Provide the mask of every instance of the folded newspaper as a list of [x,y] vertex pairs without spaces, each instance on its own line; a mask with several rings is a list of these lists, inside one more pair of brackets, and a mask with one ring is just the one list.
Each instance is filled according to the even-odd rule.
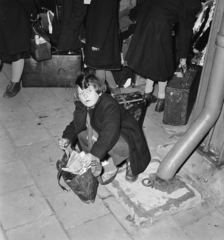
[[70,173],[82,175],[84,173],[91,167],[91,160],[87,160],[85,157],[85,153],[83,152],[79,153],[75,151],[72,151],[69,159],[65,168],[62,168],[63,171],[72,172]]

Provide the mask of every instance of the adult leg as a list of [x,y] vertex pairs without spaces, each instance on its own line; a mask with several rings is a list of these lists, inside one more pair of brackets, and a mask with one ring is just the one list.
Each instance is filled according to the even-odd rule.
[[118,87],[117,86],[117,85],[113,76],[112,72],[110,71],[106,71],[106,80],[109,86],[110,90],[113,94],[120,94],[121,92],[120,88]]
[[157,98],[154,94],[153,96],[153,91],[154,81],[153,81],[149,79],[147,79],[146,82],[144,97],[145,98],[147,99],[148,103],[149,106],[151,103],[155,103],[157,100]]
[[97,77],[103,82],[105,82],[106,78],[106,71],[104,70],[96,70],[95,73],[96,77]]
[[19,92],[21,88],[20,83],[21,76],[24,68],[24,59],[19,59],[18,61],[12,62],[12,79],[7,87],[5,92],[3,96],[3,97],[10,98],[16,96],[18,92]]
[[156,112],[160,112],[164,111],[165,101],[165,90],[167,83],[167,81],[163,82],[158,82],[158,87],[159,89],[158,94],[158,98],[157,103],[155,109]]

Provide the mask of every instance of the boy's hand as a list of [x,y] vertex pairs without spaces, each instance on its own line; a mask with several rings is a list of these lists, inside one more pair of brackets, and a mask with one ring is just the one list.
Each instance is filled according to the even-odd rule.
[[60,148],[64,149],[67,148],[70,143],[69,139],[61,138],[63,139],[59,139],[59,144]]

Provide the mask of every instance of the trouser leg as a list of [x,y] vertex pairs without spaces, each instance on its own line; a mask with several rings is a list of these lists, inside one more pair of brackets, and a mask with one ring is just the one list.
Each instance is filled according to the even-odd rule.
[[[123,137],[121,135],[118,141],[115,145],[108,153],[108,155],[112,157],[115,166],[116,166],[120,164],[129,157],[129,147],[127,143]],[[89,152],[88,145],[88,140],[87,138],[88,134],[87,129],[79,134],[78,135],[79,142],[84,152]],[[98,136],[96,134],[98,133],[93,133],[94,137],[97,139]],[[103,160],[102,158],[101,160]]]

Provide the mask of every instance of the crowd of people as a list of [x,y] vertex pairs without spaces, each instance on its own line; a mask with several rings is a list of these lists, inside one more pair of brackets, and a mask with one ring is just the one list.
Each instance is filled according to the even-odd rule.
[[[53,22],[53,31],[51,39],[60,51],[72,51],[83,47],[84,63],[95,73],[90,75],[82,74],[76,79],[75,86],[76,107],[73,121],[67,126],[59,143],[60,147],[65,148],[78,139],[83,149],[88,145],[86,141],[88,129],[92,127],[95,140],[91,149],[85,149],[89,152],[84,156],[92,161],[92,171],[95,177],[102,173],[101,161],[109,154],[117,166],[126,161],[127,165],[126,180],[132,182],[136,180],[139,174],[145,170],[150,161],[150,153],[143,132],[137,121],[110,95],[106,93],[106,82],[111,93],[117,94],[121,92],[114,79],[112,72],[121,69],[121,48],[122,40],[120,39],[118,14],[119,10],[119,0],[58,0],[53,2],[32,0],[0,0],[0,60],[12,62],[12,78],[3,96],[8,98],[13,97],[20,91],[21,76],[24,66],[24,59],[29,58],[31,28],[32,22],[38,19],[41,5],[48,3],[55,15]],[[129,12],[130,19],[135,23],[135,30],[125,58],[128,67],[141,76],[147,78],[144,96],[149,103],[157,102],[155,111],[160,112],[164,111],[165,88],[168,80],[174,73],[176,65],[174,58],[175,52],[172,41],[172,30],[174,25],[178,23],[178,42],[177,47],[179,63],[183,70],[186,71],[186,62],[190,46],[192,30],[196,15],[201,10],[201,0],[144,0]],[[158,82],[158,97],[153,94],[153,85]]]

